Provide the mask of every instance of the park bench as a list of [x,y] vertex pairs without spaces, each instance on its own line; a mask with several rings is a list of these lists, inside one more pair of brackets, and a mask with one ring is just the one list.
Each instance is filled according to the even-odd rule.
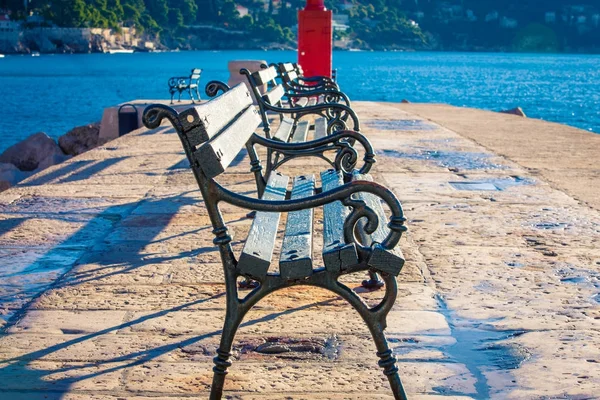
[[[143,120],[148,129],[156,129],[166,117],[176,129],[196,179],[213,226],[214,242],[220,251],[225,277],[227,310],[219,347],[214,362],[210,400],[222,399],[225,377],[231,364],[232,343],[237,330],[248,311],[264,297],[278,290],[299,285],[311,285],[329,290],[346,300],[360,315],[370,330],[380,359],[379,364],[388,379],[396,399],[406,399],[394,357],[385,337],[386,319],[397,297],[397,277],[405,260],[396,247],[405,228],[402,207],[392,192],[372,180],[363,169],[354,172],[350,182],[345,183],[341,171],[327,170],[320,172],[320,188],[314,175],[307,174],[290,178],[274,170],[267,178],[263,173],[256,146],[274,146],[278,148],[319,145],[349,135],[359,140],[361,135],[355,132],[337,132],[319,141],[300,144],[283,143],[264,138],[253,133],[262,121],[244,85],[238,85],[219,97],[180,113],[165,105],[151,105],[145,110]],[[258,199],[235,193],[217,182],[244,146],[247,150],[259,191]],[[342,275],[365,271],[381,274],[385,285],[385,295],[377,306],[369,307],[354,290],[337,281]],[[244,246],[238,257],[233,253],[232,240],[220,209],[223,202],[245,209],[257,211]],[[322,267],[314,262],[314,214],[317,207],[323,207],[323,226]],[[277,266],[272,264],[281,212],[288,215]],[[237,283],[241,276],[259,281],[259,286],[241,299]],[[389,208],[391,216],[387,219],[382,203]]]
[[169,78],[168,84],[169,88],[169,92],[171,96],[171,104],[173,104],[174,96],[176,92],[179,95],[178,100],[180,103],[181,99],[181,94],[185,91],[187,91],[193,103],[195,102],[193,93],[195,91],[197,98],[196,100],[200,101],[200,96],[198,88],[202,70],[197,68],[191,70],[190,75],[186,77],[173,77]]
[[281,63],[274,65],[277,68],[279,75],[286,90],[291,91],[297,91],[302,92],[318,90],[329,90],[340,91],[340,88],[332,78],[320,76],[314,77],[303,77],[301,68],[298,64],[286,63]]

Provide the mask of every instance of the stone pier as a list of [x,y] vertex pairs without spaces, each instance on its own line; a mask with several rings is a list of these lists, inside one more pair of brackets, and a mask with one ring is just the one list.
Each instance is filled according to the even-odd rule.
[[[408,261],[399,279],[399,298],[389,317],[387,333],[399,363],[400,374],[410,396],[416,399],[488,399],[596,398],[600,392],[600,175],[600,136],[561,125],[509,115],[438,105],[354,102],[364,130],[379,154],[373,177],[394,190],[406,209],[409,231],[400,245]],[[177,137],[167,125],[152,131],[141,129],[45,170],[0,195],[0,399],[133,400],[207,398],[212,375],[212,362],[224,317],[224,281],[207,214]],[[316,288],[295,288],[272,295],[250,313],[235,342],[235,357],[225,385],[231,399],[392,399],[388,386],[378,366],[374,346],[359,316],[337,297]],[[235,191],[253,194],[254,182],[243,153],[219,180]],[[225,215],[232,227],[236,251],[240,251],[251,223],[244,210],[226,206]],[[303,161],[285,168],[291,174],[324,168],[320,160]],[[363,276],[348,277],[347,284],[357,287]],[[380,291],[363,294],[370,301],[381,295]]]

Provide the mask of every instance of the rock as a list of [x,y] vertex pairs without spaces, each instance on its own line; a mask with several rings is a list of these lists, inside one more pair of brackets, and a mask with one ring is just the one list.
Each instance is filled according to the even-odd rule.
[[400,103],[405,104],[410,104],[411,102],[405,99],[404,99],[400,101],[402,102]]
[[60,154],[52,154],[40,161],[36,170],[36,173],[51,166],[61,163],[72,157],[70,155]]
[[8,148],[5,152],[0,155],[0,163],[8,163],[12,164],[22,171],[32,171],[38,169],[41,161],[53,156],[62,156],[64,155],[57,143],[44,132],[39,132],[30,136],[26,139]]
[[517,108],[512,108],[514,109],[500,111],[500,113],[502,113],[520,116],[521,117],[526,117],[526,115],[523,110],[519,107],[515,107]]
[[99,141],[100,123],[94,123],[83,126],[76,127],[59,138],[58,141],[60,147],[64,153],[73,156],[78,155],[100,145]]
[[27,177],[28,174],[21,171],[15,166],[9,163],[0,163],[0,191],[4,191],[17,183]]

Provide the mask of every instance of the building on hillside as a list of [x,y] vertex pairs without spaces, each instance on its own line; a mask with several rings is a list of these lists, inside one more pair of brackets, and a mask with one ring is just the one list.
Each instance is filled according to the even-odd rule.
[[43,16],[31,11],[29,15],[29,16],[26,17],[25,22],[26,26],[31,27],[38,26],[42,26],[46,24],[47,24],[47,22]]
[[16,50],[19,44],[20,37],[21,33],[21,23],[11,20],[9,14],[6,12],[0,11],[0,52],[12,52]]
[[245,17],[243,16],[249,15],[249,8],[239,4],[236,4],[236,9],[238,12],[240,17]]
[[332,18],[332,29],[335,31],[346,31],[351,27],[349,26],[350,22],[349,15],[345,14],[334,14]]
[[351,1],[345,0],[341,0],[338,5],[339,9],[346,11],[353,9],[355,6]]

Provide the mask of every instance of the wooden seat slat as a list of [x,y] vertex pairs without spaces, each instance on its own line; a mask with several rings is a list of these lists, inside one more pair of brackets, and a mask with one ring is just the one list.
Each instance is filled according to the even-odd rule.
[[300,121],[297,125],[291,140],[292,143],[298,143],[305,142],[307,138],[310,125],[309,121]]
[[273,105],[277,105],[282,99],[282,98],[285,94],[285,90],[282,85],[278,85],[266,93],[262,96],[263,100],[269,104]]
[[309,99],[306,97],[300,97],[296,102],[296,106],[303,107],[307,106],[308,102],[309,104]]
[[[326,269],[333,272],[344,270],[348,267],[358,262],[358,257],[356,247],[354,243],[350,244],[345,244],[343,229],[344,222],[349,213],[348,208],[338,201],[323,206],[323,259]],[[321,173],[322,191],[329,191],[343,185],[342,174],[331,169]]]
[[[357,231],[359,238],[364,245],[371,246],[375,243],[382,243],[390,231],[384,223],[388,220],[379,198],[373,194],[361,192],[355,195],[357,198],[365,202],[377,215],[380,222],[376,230],[370,235],[366,234],[364,227],[366,223],[366,218],[362,218],[358,223],[359,227]],[[396,276],[400,273],[405,260],[399,246],[390,251],[382,248],[376,244],[370,257],[368,263],[375,270],[392,274]],[[355,174],[352,180],[364,180],[372,182],[372,176],[367,174]]]
[[211,101],[185,110],[179,114],[178,118],[189,141],[192,146],[197,146],[209,140],[218,133],[229,123],[228,119],[223,117],[224,110],[236,115],[248,108],[253,101],[247,88],[243,83],[241,83],[222,95],[219,99],[219,102]]
[[283,118],[281,121],[279,126],[273,138],[273,139],[281,141],[287,143],[292,133],[294,125],[294,120],[290,118]]
[[314,135],[314,139],[319,139],[323,138],[327,136],[327,122],[326,118],[320,117],[316,119],[315,120]]
[[[238,262],[238,269],[241,274],[258,279],[263,278],[267,274],[272,258],[280,217],[280,213],[276,212],[257,212]],[[262,197],[263,200],[284,200],[289,179],[288,177],[274,171],[270,176],[264,193]]]
[[[311,275],[313,270],[312,249],[313,217],[314,213],[313,208],[309,209],[298,211],[288,213],[285,234],[280,255],[279,266],[281,276],[286,279],[298,279]],[[315,178],[312,174],[311,176],[299,176],[295,178],[291,198],[294,199],[299,199],[311,196],[315,191]]]
[[[194,153],[194,158],[198,162],[204,173],[209,179],[217,176],[224,172],[229,165],[239,153],[255,130],[260,125],[261,120],[257,110],[251,105],[232,123],[211,139],[200,146]],[[216,116],[214,121],[220,121]],[[220,114],[221,118],[227,114]]]

